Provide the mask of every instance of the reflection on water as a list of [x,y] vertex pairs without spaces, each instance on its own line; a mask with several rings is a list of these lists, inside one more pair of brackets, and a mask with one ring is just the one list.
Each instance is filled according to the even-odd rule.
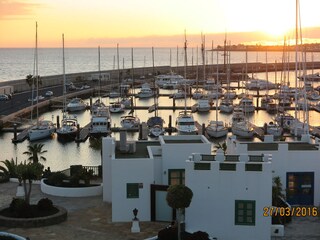
[[[65,142],[59,142],[56,136],[52,139],[40,140],[45,145],[43,149],[49,151],[44,156],[48,159],[44,163],[45,167],[49,166],[53,171],[58,170],[62,170],[70,167],[70,165],[79,164],[90,166],[101,165],[101,155],[100,150],[97,146],[99,143],[87,140],[85,143]],[[6,159],[17,158],[18,162],[26,160],[26,156],[22,153],[28,149],[27,148],[29,141],[27,140],[21,143],[15,144],[12,143],[13,133],[0,133],[1,151],[0,159],[1,161]],[[266,122],[273,121],[274,116],[260,110],[248,116],[249,120],[258,126],[262,126]],[[194,119],[200,123],[198,124],[208,124],[209,121],[216,118],[216,114],[214,110],[207,113],[194,113]],[[172,115],[172,125],[175,126],[175,119],[179,114],[179,110],[174,111],[170,110],[159,110],[158,112],[161,117],[165,119],[165,126],[167,126],[169,121],[169,115]],[[76,115],[81,126],[86,125],[90,120],[90,111],[84,111],[84,112],[73,114]],[[146,110],[135,110],[134,114],[135,114],[140,118],[141,122],[145,122],[155,113],[150,113]],[[61,110],[54,110],[54,111],[46,113],[41,116],[45,119],[55,119],[58,114],[62,118]],[[126,110],[126,112],[122,114],[112,114],[112,126],[119,126],[121,116],[128,114],[130,110]],[[319,113],[312,111],[310,114],[310,125],[319,126]],[[135,103],[139,106],[149,106],[153,105],[154,101],[151,97],[150,99],[137,99]],[[159,106],[172,106],[173,100],[166,97],[159,97]],[[231,123],[231,114],[219,114],[219,120],[222,120],[226,123]],[[138,133],[130,132],[127,135],[128,140],[138,140]],[[191,106],[197,102],[189,97],[187,100],[187,105]],[[176,100],[176,106],[184,106],[184,99]],[[172,93],[174,90],[161,90],[161,93]],[[109,98],[103,98],[103,101],[107,104],[109,104]],[[119,133],[114,133],[113,136],[117,139],[119,139]],[[220,142],[225,139],[219,139],[215,142]],[[265,92],[260,91],[260,95]],[[256,104],[256,99],[254,99],[254,103]],[[293,110],[289,113],[293,114]],[[238,98],[235,103],[239,101]],[[253,141],[260,141],[256,139]]]

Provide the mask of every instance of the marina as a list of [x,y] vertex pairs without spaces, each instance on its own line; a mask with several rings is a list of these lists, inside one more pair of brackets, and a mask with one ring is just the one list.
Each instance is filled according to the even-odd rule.
[[[154,114],[150,108],[154,103],[154,97],[140,98],[134,97],[141,90],[140,86],[147,81],[151,87],[155,84],[152,74],[155,70],[159,76],[173,71],[178,74],[183,74],[184,69],[182,61],[178,66],[172,66],[160,65],[168,62],[169,49],[155,49],[156,67],[149,67],[153,64],[147,58],[144,68],[139,61],[144,55],[151,55],[151,51],[147,49],[135,49],[135,67],[133,72],[130,65],[125,60],[121,69],[101,70],[102,81],[92,80],[100,73],[96,71],[74,73],[78,70],[71,70],[74,63],[67,60],[77,50],[71,49],[66,49],[66,80],[68,84],[72,82],[74,90],[69,89],[66,96],[68,102],[72,99],[78,97],[84,99],[87,109],[79,112],[71,112],[71,115],[76,116],[79,124],[77,135],[74,141],[63,142],[55,136],[50,139],[42,140],[50,152],[57,152],[56,156],[49,156],[46,164],[56,170],[68,169],[70,165],[88,162],[92,162],[87,165],[99,165],[99,157],[95,158],[91,156],[99,156],[99,150],[92,148],[93,140],[89,137],[91,112],[90,111],[91,105],[99,98],[98,94],[101,94],[103,103],[108,106],[118,98],[108,98],[113,88],[118,86],[119,71],[124,84],[132,84],[132,75],[134,71],[135,87],[126,94],[128,98],[133,97],[131,101],[137,103],[132,106],[124,109],[123,113],[111,113],[111,135],[119,140],[121,128],[121,117],[127,115],[131,109],[139,117],[141,123],[146,123],[149,117]],[[232,135],[231,126],[232,113],[222,113],[220,107],[221,98],[216,102],[214,97],[212,105],[208,108],[208,112],[198,112],[192,107],[199,102],[191,96],[197,89],[201,90],[205,83],[202,79],[201,70],[197,84],[194,79],[193,87],[187,87],[186,100],[186,106],[183,98],[171,98],[179,89],[168,89],[162,88],[157,90],[157,112],[165,121],[164,125],[165,135],[177,134],[176,125],[176,120],[180,111],[185,110],[193,112],[198,134],[203,134],[208,137],[214,147],[216,143],[223,142],[226,138],[210,139],[204,128],[214,119],[217,111],[219,115],[219,120],[223,121],[228,128],[228,137]],[[0,85],[14,85],[15,95],[11,101],[0,102],[2,115],[2,124],[7,121],[0,135],[1,141],[8,145],[2,156],[8,159],[14,158],[28,144],[27,135],[28,121],[32,108],[23,102],[23,98],[30,98],[30,88],[26,85],[25,80],[14,80],[16,81],[0,82]],[[277,111],[272,113],[268,113],[262,103],[262,99],[267,96],[271,97],[279,91],[282,63],[273,64],[269,62],[280,59],[282,53],[277,52],[269,53],[268,64],[264,63],[264,53],[254,52],[249,52],[247,68],[249,78],[266,79],[266,67],[268,71],[269,82],[275,84],[278,89],[252,89],[248,91],[253,98],[252,101],[255,106],[255,111],[247,116],[252,125],[256,136],[250,141],[260,141],[264,135],[264,124],[274,122]],[[62,120],[62,114],[61,110],[63,106],[62,87],[62,75],[52,75],[48,72],[48,76],[43,77],[44,85],[40,88],[44,95],[47,90],[52,91],[54,95],[39,102],[40,118],[53,120],[58,127],[58,115]],[[228,86],[224,76],[221,72],[222,91],[234,91],[237,97],[233,101],[234,106],[239,103],[242,95],[246,89],[243,74],[239,75],[230,81],[230,86]],[[319,115],[316,101],[309,101],[310,131],[315,136],[319,136],[318,124]],[[245,56],[245,52],[232,52],[230,59],[230,67],[234,73],[243,72],[246,65],[242,62]],[[219,65],[215,65],[214,60],[206,64],[206,74],[209,79],[215,79],[217,69],[222,72],[225,68],[222,55],[218,60]],[[140,127],[127,129],[127,139],[132,140],[140,139],[146,133],[140,133]],[[196,67],[193,61],[188,63],[187,70],[188,79],[195,76]],[[96,49],[80,49],[91,57],[92,62],[96,62]],[[317,71],[317,66],[318,53],[314,53],[314,62],[306,65],[312,71]],[[116,53],[116,49],[102,49],[100,55],[110,57]],[[124,59],[131,59],[131,49],[120,49],[120,54],[125,55]],[[293,104],[285,107],[281,109],[293,115],[296,108]],[[293,71],[288,71],[290,86],[294,86]],[[101,69],[110,69],[112,66],[104,66],[107,61],[101,61]],[[14,115],[10,103],[15,106],[18,116]],[[287,140],[294,138],[287,132],[284,136]],[[39,49],[40,58],[47,49]],[[65,151],[70,152],[70,156],[76,156],[81,153],[78,158],[70,157]],[[57,58],[63,58],[60,54],[51,56]],[[315,82],[311,85],[315,88],[320,84]],[[294,68],[294,63],[290,63],[290,69]],[[57,157],[66,161],[56,161]],[[85,84],[90,88],[84,89]],[[187,54],[191,54],[189,48]],[[257,58],[263,61],[257,62]],[[153,139],[149,135],[147,139]],[[209,57],[211,52],[207,52]],[[308,53],[307,58],[311,58]],[[277,68],[277,72],[272,71]],[[56,67],[52,66],[51,70]]]

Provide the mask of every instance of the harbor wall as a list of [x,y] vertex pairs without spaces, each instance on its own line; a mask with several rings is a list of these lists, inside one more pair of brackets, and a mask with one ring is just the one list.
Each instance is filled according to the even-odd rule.
[[[198,78],[203,80],[203,66],[191,65],[186,67],[182,66],[171,67],[169,66],[162,66],[139,68],[133,68],[133,74],[136,81],[142,82],[152,78],[152,76],[156,75],[169,73],[171,71],[184,76],[186,69],[187,78],[195,79],[197,70],[198,68]],[[295,70],[295,63],[293,62],[284,65],[283,63],[269,63],[267,64],[258,62],[256,63],[236,63],[230,64],[231,73],[251,73],[270,71],[280,71],[284,69],[289,70]],[[101,74],[110,76],[110,79],[102,79],[102,85],[117,86],[120,79],[125,79],[132,78],[132,68],[127,69],[113,70],[105,70],[101,71]],[[90,72],[83,72],[66,74],[67,83],[82,84],[90,81],[94,81],[99,71],[94,71]],[[17,80],[13,80],[0,82],[0,87],[9,85],[14,87],[14,92],[17,93],[31,90],[31,86],[28,85],[25,79],[21,79]],[[42,83],[39,87],[42,88],[59,85],[63,85],[63,75],[41,76]],[[206,78],[215,78],[217,71],[217,66],[219,72],[225,72],[227,66],[223,64],[215,65],[217,64],[206,64]],[[320,62],[307,62],[305,65],[306,69],[320,69]],[[242,75],[241,74],[234,80],[243,80]],[[146,78],[141,78],[142,75]]]

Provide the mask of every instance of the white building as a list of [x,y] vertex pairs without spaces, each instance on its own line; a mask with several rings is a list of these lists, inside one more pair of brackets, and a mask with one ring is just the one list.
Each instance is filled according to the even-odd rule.
[[245,154],[239,155],[228,155],[224,156],[222,153],[215,155],[206,155],[194,154],[192,158],[186,162],[186,184],[193,192],[193,198],[190,205],[186,210],[186,219],[185,217],[186,229],[189,232],[202,231],[207,232],[210,236],[219,239],[229,240],[238,239],[254,239],[265,240],[270,239],[271,233],[271,217],[263,217],[263,209],[267,206],[271,206],[272,182],[271,161],[262,155],[254,155],[249,156]]
[[211,144],[203,135],[177,136],[163,136],[159,137],[159,141],[149,141],[127,142],[124,134],[119,142],[116,142],[114,138],[103,138],[103,177],[104,181],[103,196],[103,201],[112,202],[112,221],[116,222],[123,221],[131,221],[133,216],[132,211],[136,207],[139,211],[138,216],[141,221],[170,221],[174,218],[172,209],[168,207],[165,199],[167,187],[171,184],[184,183],[185,165],[186,160],[192,153],[197,152],[207,154],[211,154]]
[[320,206],[320,154],[319,139],[312,140],[309,135],[303,135],[300,141],[277,141],[279,142],[273,141],[273,136],[265,136],[264,142],[240,142],[233,138],[228,139],[228,152],[234,154],[252,154],[257,155],[262,153],[272,157],[272,167],[273,177],[279,176],[284,189],[286,189],[286,199],[289,204],[294,205],[309,205]]
[[192,232],[201,230],[207,232],[211,236],[220,239],[252,239],[259,235],[259,240],[270,239],[271,217],[263,217],[263,208],[271,205],[272,177],[270,158],[262,155],[249,156],[246,154],[225,156],[218,152],[216,156],[211,154],[211,143],[203,136],[192,135],[188,136],[161,136],[158,141],[148,141],[128,142],[123,134],[120,141],[116,142],[114,138],[103,138],[103,200],[112,203],[112,222],[131,221],[133,217],[132,209],[137,208],[139,221],[170,221],[175,218],[173,210],[167,205],[166,198],[168,184],[185,184],[192,189],[194,195],[190,207],[186,209],[186,230]]

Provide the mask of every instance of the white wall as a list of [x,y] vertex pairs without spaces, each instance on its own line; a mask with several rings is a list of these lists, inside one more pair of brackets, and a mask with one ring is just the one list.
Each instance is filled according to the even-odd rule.
[[[194,170],[194,163],[187,160],[186,167],[186,185],[191,188],[194,194],[190,207],[186,209],[186,230],[192,232],[200,230],[206,232],[211,236],[226,240],[241,240],[256,239],[259,235],[259,240],[270,239],[271,217],[263,217],[263,207],[271,205],[272,176],[270,163],[263,163],[263,172],[245,172],[245,166],[243,162],[237,163],[237,171],[219,171],[219,162],[211,162],[211,170]],[[256,216],[255,226],[247,226],[235,225],[235,200],[256,200]]]
[[[116,159],[112,161],[112,170],[113,174],[112,178],[112,222],[124,222],[131,221],[133,217],[132,209],[137,208],[138,210],[138,217],[140,221],[150,221],[150,184],[153,184],[154,174],[153,168],[154,164],[153,160],[149,159]],[[139,198],[127,199],[127,183],[143,183],[143,188],[139,189]]]
[[[168,183],[168,169],[183,169],[185,164],[185,162],[193,152],[194,153],[211,154],[211,143],[170,143],[166,144],[162,144],[162,154],[163,158],[162,162],[162,173],[163,175],[162,180],[162,184],[167,185]],[[163,173],[166,172],[166,174]]]
[[[284,190],[286,187],[286,172],[314,172],[314,205],[319,207],[320,203],[320,150],[288,150],[288,143],[280,143],[279,146],[278,151],[251,151],[248,153],[253,155],[262,153],[267,154],[272,154],[272,163],[273,177],[279,176]],[[239,152],[247,152],[247,144],[237,144],[241,146],[238,148]]]
[[111,202],[112,200],[112,174],[111,163],[111,159],[114,158],[115,150],[115,139],[110,137],[107,137],[102,139],[102,161],[103,181],[103,201],[107,202]]

